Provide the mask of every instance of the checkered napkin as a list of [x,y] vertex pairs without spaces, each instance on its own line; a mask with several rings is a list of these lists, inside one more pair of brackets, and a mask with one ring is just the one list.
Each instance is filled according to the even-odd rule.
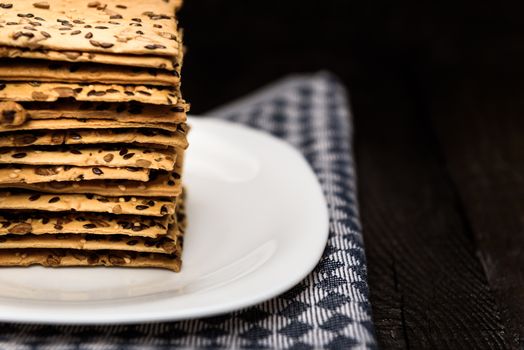
[[287,141],[301,151],[317,175],[327,200],[330,214],[330,236],[322,258],[315,270],[298,285],[278,297],[253,307],[217,317],[179,322],[112,326],[61,326],[0,324],[0,349],[85,349],[110,350],[117,349],[228,348],[311,349],[376,349],[366,278],[366,264],[357,207],[354,164],[352,159],[350,113],[345,89],[327,72],[313,75],[294,76],[274,84],[242,100],[208,113],[213,116],[260,129]]

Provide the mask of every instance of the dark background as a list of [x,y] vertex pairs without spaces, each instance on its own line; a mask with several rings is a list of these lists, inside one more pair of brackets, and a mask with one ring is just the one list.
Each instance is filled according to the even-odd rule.
[[327,69],[337,74],[350,88],[352,95],[358,94],[363,84],[369,89],[379,89],[392,80],[399,81],[428,98],[434,92],[428,91],[443,84],[454,85],[458,80],[466,78],[487,81],[487,77],[507,73],[514,75],[515,69],[522,70],[523,47],[522,32],[522,13],[516,3],[485,1],[428,2],[422,1],[385,1],[381,0],[359,1],[346,0],[308,1],[291,1],[191,0],[186,2],[181,13],[181,23],[185,30],[185,39],[189,50],[186,58],[184,92],[193,104],[193,113],[199,113],[291,72],[304,72]]
[[184,68],[183,94],[192,104],[192,113],[198,114],[236,98],[290,73],[328,70],[339,76],[349,89],[356,129],[355,151],[357,158],[361,210],[369,269],[371,298],[378,339],[383,348],[444,348],[457,349],[480,348],[520,348],[524,334],[524,114],[523,92],[524,49],[522,12],[518,2],[456,1],[305,1],[187,0],[180,16],[188,51]]

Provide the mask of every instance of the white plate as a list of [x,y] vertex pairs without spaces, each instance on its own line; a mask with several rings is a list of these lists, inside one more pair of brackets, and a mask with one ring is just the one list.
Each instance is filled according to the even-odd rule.
[[188,219],[182,273],[154,269],[98,268],[66,268],[54,269],[35,266],[28,268],[0,268],[0,321],[55,323],[125,323],[185,319],[227,312],[261,302],[282,293],[296,284],[312,270],[322,254],[328,236],[328,216],[326,204],[316,177],[302,156],[290,146],[263,133],[237,125],[215,120],[199,120],[191,118],[192,127],[185,177],[188,190]]

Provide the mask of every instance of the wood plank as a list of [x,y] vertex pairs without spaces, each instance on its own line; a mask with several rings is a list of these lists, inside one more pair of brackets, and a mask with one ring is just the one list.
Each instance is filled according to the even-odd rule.
[[439,151],[430,127],[423,117],[417,95],[400,71],[398,76],[386,76],[389,69],[353,83],[352,97],[357,133],[356,145],[360,200],[374,317],[379,341],[383,348],[445,348],[458,349],[471,348],[482,349],[503,348],[507,346],[498,308],[494,301],[481,266],[477,258],[469,227],[462,214],[461,205],[439,156]]
[[478,252],[492,288],[501,307],[503,320],[506,326],[511,345],[516,348],[524,343],[524,133],[524,91],[522,87],[523,75],[514,73],[497,75],[483,71],[457,78],[441,79],[440,89],[434,94],[434,120],[453,180],[464,203],[464,207],[478,243]]

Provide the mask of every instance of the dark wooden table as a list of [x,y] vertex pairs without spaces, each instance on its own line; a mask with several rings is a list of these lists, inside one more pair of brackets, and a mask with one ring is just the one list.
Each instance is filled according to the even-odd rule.
[[349,88],[355,120],[356,146],[361,211],[367,255],[373,315],[379,342],[384,349],[502,349],[524,348],[524,64],[524,43],[519,9],[512,5],[468,1],[451,4],[425,4],[419,1],[379,2],[334,1],[326,4],[315,2],[264,2],[257,5],[243,1],[208,1],[188,1],[182,15],[189,50],[185,67],[184,93],[193,104],[193,112],[199,113],[237,97],[289,73],[329,69],[341,77]]

